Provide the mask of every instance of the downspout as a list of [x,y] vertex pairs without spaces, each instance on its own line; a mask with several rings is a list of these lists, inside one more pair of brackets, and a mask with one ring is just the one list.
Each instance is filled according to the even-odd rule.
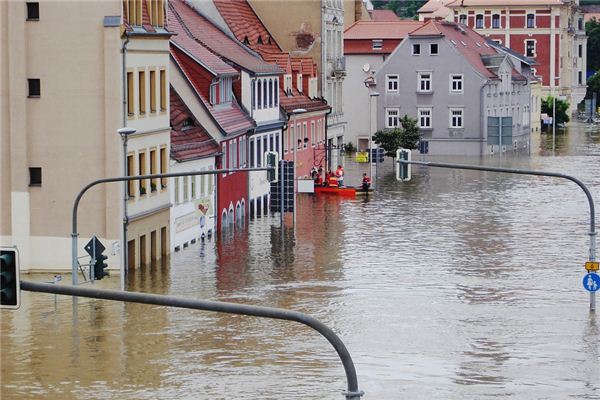
[[489,80],[486,80],[482,86],[480,90],[480,115],[482,116],[480,120],[480,129],[481,133],[480,148],[480,157],[483,158],[484,152],[484,142],[487,137],[487,132],[483,130],[486,128],[484,122],[487,118],[487,116],[484,112],[484,90],[489,83]]
[[[128,248],[127,236],[128,226],[128,186],[129,182],[125,181],[123,183],[123,222],[122,233],[123,237],[122,244],[122,258],[121,263],[123,267],[122,272],[124,276],[127,274]],[[126,64],[127,46],[129,42],[129,37],[126,38],[122,45],[122,93],[123,99],[122,122],[122,127],[127,127],[128,108],[127,107],[127,81]],[[127,135],[124,135],[123,140],[123,171],[125,176],[127,173],[127,143],[128,139]],[[122,277],[120,282],[125,282],[124,277]],[[124,286],[120,288],[124,291]]]
[[330,149],[329,147],[328,130],[328,116],[331,114],[332,110],[331,106],[329,106],[329,110],[325,113],[325,129],[324,133],[325,139],[325,163],[326,171],[328,172],[331,168],[332,167],[328,164],[329,156],[328,158]]

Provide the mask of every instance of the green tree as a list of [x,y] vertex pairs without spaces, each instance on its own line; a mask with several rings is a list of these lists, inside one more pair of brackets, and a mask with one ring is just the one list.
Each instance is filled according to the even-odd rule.
[[385,155],[389,157],[396,157],[396,152],[399,148],[412,149],[416,149],[421,135],[417,124],[417,120],[409,117],[405,115],[400,121],[402,126],[401,128],[389,129],[381,130],[375,133],[373,140],[377,145],[385,150]]
[[593,98],[593,93],[597,93],[597,99],[600,100],[600,71],[597,71],[594,75],[587,80],[587,86],[588,84],[586,98],[590,99]]
[[[556,123],[559,124],[569,122],[570,119],[568,114],[569,104],[567,101],[556,99],[555,105],[556,113]],[[553,117],[553,97],[549,95],[546,99],[542,99],[541,106],[541,112]]]
[[585,24],[586,33],[588,37],[587,44],[587,69],[592,71],[596,71],[600,70],[600,22],[595,18],[593,18]]

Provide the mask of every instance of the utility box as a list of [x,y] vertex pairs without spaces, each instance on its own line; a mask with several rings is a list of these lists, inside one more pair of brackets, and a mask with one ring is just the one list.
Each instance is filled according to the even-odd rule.
[[298,179],[298,193],[314,193],[314,181],[311,179]]

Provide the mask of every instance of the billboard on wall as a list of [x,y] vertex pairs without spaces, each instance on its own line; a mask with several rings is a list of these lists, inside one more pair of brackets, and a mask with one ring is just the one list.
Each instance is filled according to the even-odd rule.
[[211,197],[203,197],[193,201],[194,207],[194,211],[181,216],[175,219],[175,232],[179,233],[199,225],[203,229],[206,225],[206,221],[209,216],[212,215],[213,209]]

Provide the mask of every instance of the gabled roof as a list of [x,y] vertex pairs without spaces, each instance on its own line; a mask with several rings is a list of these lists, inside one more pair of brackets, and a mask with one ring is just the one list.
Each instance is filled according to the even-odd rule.
[[171,55],[174,61],[186,78],[209,113],[225,135],[233,135],[243,133],[255,127],[255,123],[240,107],[234,97],[231,103],[213,106],[205,96],[202,90],[202,84],[200,80],[202,66],[195,61],[185,53],[177,48],[171,47]]
[[344,33],[344,40],[361,39],[402,39],[411,32],[423,26],[423,22],[411,20],[399,20],[391,22],[363,21],[358,21],[346,29]]
[[258,16],[247,1],[233,0],[214,0],[212,1],[226,23],[238,40],[254,50],[261,48],[270,52],[282,50],[268,31]]
[[[210,136],[206,130],[195,121],[191,113],[177,93],[171,87],[170,94],[170,119],[172,128],[171,133],[170,147],[171,151],[171,157],[179,162],[215,155],[220,152],[220,147],[216,141]],[[184,126],[186,121],[192,122],[191,126]]]
[[386,21],[398,21],[399,17],[397,16],[393,10],[381,9],[383,10],[369,10],[368,12],[372,20],[375,21],[381,22]]
[[251,73],[258,74],[278,74],[282,72],[276,65],[267,63],[236,40],[228,35],[195,10],[181,0],[169,0],[169,6],[184,28],[188,30],[189,34],[196,40],[215,54],[225,59],[243,69]]
[[466,26],[452,22],[433,20],[429,20],[424,26],[408,34],[412,38],[416,38],[420,36],[430,37],[436,35],[445,37],[454,47],[479,73],[488,78],[496,78],[495,73],[486,65],[482,59],[486,56],[497,56],[498,52],[486,42],[485,38]]
[[178,16],[168,7],[169,28],[177,35],[171,38],[171,43],[173,43],[179,48],[184,51],[196,61],[204,66],[210,72],[214,75],[237,75],[238,71],[214,54],[191,36],[189,32],[181,23]]

